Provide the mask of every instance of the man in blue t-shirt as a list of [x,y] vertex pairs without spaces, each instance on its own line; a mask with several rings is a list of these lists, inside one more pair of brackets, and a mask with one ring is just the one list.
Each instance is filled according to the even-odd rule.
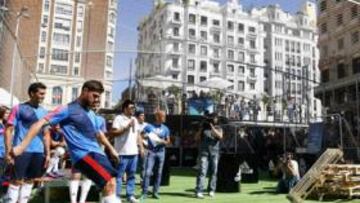
[[49,131],[42,128],[34,135],[34,138],[24,150],[23,154],[13,159],[10,154],[12,147],[18,146],[30,129],[31,125],[42,119],[48,112],[42,107],[40,105],[44,100],[46,92],[46,86],[42,83],[37,82],[30,85],[28,89],[29,101],[19,104],[12,109],[6,125],[5,136],[6,160],[9,165],[13,166],[13,172],[11,175],[11,182],[5,198],[5,202],[10,203],[14,203],[19,202],[24,203],[28,202],[33,186],[34,180],[41,177],[46,169],[49,158],[50,149],[49,138]]
[[[147,134],[148,142],[148,153],[146,159],[146,167],[144,181],[143,186],[143,198],[147,198],[148,189],[150,182],[150,177],[153,173],[156,177],[153,188],[153,197],[157,199],[160,198],[158,193],[161,181],[163,167],[165,160],[165,149],[166,145],[170,144],[170,132],[167,126],[163,124],[166,120],[166,115],[164,111],[159,111],[155,113],[155,124],[149,124],[145,127],[143,131]],[[157,171],[153,172],[153,168],[156,162],[158,163]]]
[[103,203],[119,203],[122,201],[115,196],[116,183],[115,178],[117,174],[106,155],[99,145],[98,141],[110,150],[109,151],[116,160],[119,156],[99,127],[98,120],[95,113],[91,109],[94,105],[96,103],[100,101],[101,94],[104,92],[104,88],[101,82],[95,80],[91,80],[84,83],[81,93],[78,99],[64,106],[58,108],[33,125],[20,145],[13,149],[12,156],[18,156],[23,153],[25,149],[40,130],[45,126],[49,124],[53,126],[59,124],[64,133],[64,135],[74,168],[78,170],[84,175],[94,182],[97,186],[103,190]]

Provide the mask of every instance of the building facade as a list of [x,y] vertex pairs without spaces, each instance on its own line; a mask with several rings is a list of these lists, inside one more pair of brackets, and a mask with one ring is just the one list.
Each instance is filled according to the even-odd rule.
[[359,87],[360,59],[360,39],[359,33],[360,7],[352,2],[341,0],[322,0],[318,2],[319,15],[318,18],[318,28],[320,33],[319,37],[320,59],[319,67],[321,72],[321,85],[316,90],[316,95],[320,98],[325,109],[328,114],[335,113],[340,113],[344,114],[346,118],[354,127],[359,125],[360,112],[359,111]]
[[321,116],[321,104],[320,100],[314,97],[314,88],[320,81],[320,73],[318,69],[319,52],[317,46],[318,37],[316,23],[316,17],[312,14],[316,12],[316,4],[307,0],[301,10],[295,14],[291,14],[282,10],[279,5],[273,5],[258,9],[253,10],[253,13],[259,17],[259,21],[264,25],[264,29],[266,33],[264,58],[266,63],[266,79],[265,92],[271,97],[276,117],[282,116],[283,103],[286,103],[286,109],[293,108],[295,118],[299,122],[307,121]]
[[[110,107],[111,100],[113,65],[116,23],[117,9],[117,1],[113,0],[44,0],[39,1],[23,0],[11,0],[9,4],[9,10],[18,10],[24,7],[28,7],[29,18],[22,20],[19,27],[19,39],[18,37],[19,48],[22,52],[23,58],[32,70],[31,81],[39,81],[44,83],[48,86],[47,95],[45,101],[45,106],[49,108],[68,103],[77,97],[81,90],[81,86],[84,81],[91,79],[96,79],[102,81],[105,87],[105,92],[103,96],[102,103],[102,107]],[[11,67],[11,63],[5,63],[5,67]],[[11,59],[11,52],[5,51]],[[23,94],[18,97],[24,98]]]
[[[256,94],[264,92],[264,77],[263,69],[255,67],[264,65],[263,44],[265,35],[260,23],[253,18],[249,13],[244,11],[241,6],[235,1],[229,2],[223,5],[213,1],[194,1],[194,0],[185,5],[181,1],[161,4],[161,1],[157,1],[157,4],[150,15],[145,18],[139,26],[139,38],[138,49],[145,51],[139,53],[136,61],[137,65],[137,78],[144,78],[155,75],[170,75],[175,80],[187,82],[186,91],[200,91],[201,87],[195,86],[199,83],[212,77],[217,76],[234,83],[228,90],[230,92],[243,92],[249,98]],[[149,49],[152,53],[148,53]]]
[[[319,74],[317,70],[318,58],[316,23],[316,5],[307,1],[299,14],[292,15],[283,11],[277,6],[270,6],[263,8],[255,8],[248,12],[235,0],[230,0],[223,5],[211,0],[190,0],[187,5],[179,0],[172,3],[165,3],[159,0],[154,3],[154,9],[139,25],[139,39],[138,47],[140,51],[137,58],[137,78],[145,78],[155,75],[167,75],[180,82],[186,81],[186,91],[201,90],[195,85],[216,75],[233,83],[226,92],[237,94],[248,99],[258,98],[260,101],[265,94],[274,102],[276,116],[283,117],[284,99],[287,103],[290,97],[301,109],[302,119],[319,116],[321,112],[320,102],[313,97],[313,87],[319,79]],[[264,119],[266,109],[263,104],[260,116]],[[309,109],[303,107],[309,105]]]

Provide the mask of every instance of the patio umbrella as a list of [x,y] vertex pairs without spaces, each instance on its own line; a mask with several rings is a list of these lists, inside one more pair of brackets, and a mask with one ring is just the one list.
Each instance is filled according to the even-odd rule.
[[[11,107],[10,107],[11,95],[9,92],[2,88],[0,88],[0,105],[7,106],[8,108],[13,108]],[[14,95],[13,100],[13,105],[15,105],[19,104],[19,101]]]
[[182,86],[181,82],[178,81],[168,77],[161,75],[156,75],[154,76],[142,79],[139,80],[140,85],[144,87],[152,87],[154,88],[165,89],[171,86],[175,86],[180,87]]
[[218,89],[222,90],[227,88],[233,85],[234,84],[227,80],[219,77],[213,77],[206,80],[199,83],[198,82],[198,86],[206,88],[214,89]]

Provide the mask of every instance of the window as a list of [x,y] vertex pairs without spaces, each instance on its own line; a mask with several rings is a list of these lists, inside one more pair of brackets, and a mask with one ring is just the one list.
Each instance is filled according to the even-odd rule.
[[112,27],[109,28],[110,30],[108,35],[113,38],[115,35],[115,29]]
[[172,79],[177,80],[178,78],[178,74],[172,74]]
[[195,80],[194,82],[194,76],[192,75],[188,75],[187,80],[188,84],[194,84]]
[[359,42],[359,32],[357,31],[353,33],[352,33],[351,37],[353,45],[354,44],[355,44]]
[[46,25],[48,24],[48,16],[46,15],[44,16],[43,17],[43,24]]
[[219,58],[220,57],[220,53],[218,48],[214,48],[213,51],[213,57],[215,58]]
[[251,82],[250,84],[249,82],[250,90],[255,90],[255,83]]
[[196,48],[195,44],[189,44],[188,47],[188,52],[191,54],[195,54],[196,52]]
[[232,50],[228,50],[228,59],[233,60],[234,60],[234,51]]
[[245,71],[245,67],[243,66],[238,66],[238,75],[244,75]]
[[78,63],[80,62],[80,53],[78,52],[76,53],[75,54],[75,62]]
[[359,73],[360,71],[360,57],[356,58],[355,57],[352,61],[352,69],[354,74]]
[[212,21],[214,26],[220,26],[220,21],[215,19]]
[[238,25],[238,32],[242,32],[240,33],[244,32],[244,24],[240,23]]
[[201,54],[200,52],[201,56],[207,56],[207,47],[205,46],[201,46]]
[[228,72],[230,73],[234,73],[234,65],[230,64],[228,64],[227,67]]
[[78,7],[78,14],[79,18],[82,18],[84,15],[84,7]]
[[238,59],[238,61],[243,62],[245,61],[245,53],[243,52],[239,52]]
[[344,47],[344,40],[345,39],[342,38],[338,39],[337,44],[338,50],[342,50]]
[[67,4],[63,3],[56,2],[56,6],[55,11],[58,15],[59,14],[70,16],[72,15],[72,5]]
[[174,52],[178,52],[179,50],[179,43],[178,42],[174,42],[173,45],[173,50]]
[[73,75],[75,76],[79,76],[79,67],[74,67],[73,70]]
[[219,64],[220,63],[216,62],[214,63],[213,64],[213,69],[214,73],[220,73]]
[[70,42],[70,38],[69,34],[55,33],[54,32],[53,38],[53,42],[58,45],[68,46]]
[[41,42],[46,42],[46,31],[42,31],[41,34]]
[[256,32],[256,28],[251,26],[249,28],[249,32],[254,33]]
[[351,10],[351,18],[354,19],[358,16],[358,6],[356,5],[352,7]]
[[111,56],[106,56],[106,65],[110,67],[112,66],[112,64],[113,60]]
[[338,14],[337,17],[337,24],[338,26],[343,24],[343,15],[342,14]]
[[324,23],[322,24],[321,25],[321,33],[323,34],[327,32],[327,25],[328,24]]
[[56,48],[52,49],[52,59],[55,60],[64,61],[68,61],[68,51],[63,49],[54,49]]
[[220,43],[220,34],[216,33],[214,34],[213,35],[213,41],[216,43]]
[[202,41],[203,40],[207,40],[207,32],[206,31],[201,31],[200,33]]
[[195,14],[189,14],[189,23],[192,24],[196,24],[196,18]]
[[249,67],[249,72],[251,77],[256,77],[255,72],[255,68],[253,67]]
[[[81,38],[82,37],[78,36],[76,38],[76,46],[79,47],[81,46]],[[108,48],[109,48],[109,47],[108,46]]]
[[228,45],[233,45],[234,43],[234,37],[233,36],[229,36],[228,35],[227,40]]
[[179,36],[179,28],[178,27],[174,27],[173,30],[173,36]]
[[328,0],[323,0],[320,4],[320,12],[324,12],[327,8],[327,4],[326,1]]
[[50,73],[55,74],[59,74],[66,75],[67,73],[67,66],[55,65],[51,65],[51,68]]
[[177,69],[178,67],[179,69],[179,58],[172,58],[172,67]]
[[244,38],[243,37],[239,37],[238,40],[238,45],[243,46],[244,44]]
[[173,20],[174,19],[176,21],[180,21],[180,13],[178,12],[174,12]]
[[195,29],[189,29],[189,38],[191,39],[195,39],[196,37],[196,33]]
[[195,60],[188,60],[188,70],[192,71],[195,70]]
[[207,70],[207,62],[205,61],[200,61],[200,72],[206,72]]
[[203,16],[201,16],[201,21],[200,19],[201,23],[200,22],[201,26],[207,26],[207,17]]
[[115,13],[111,12],[109,15],[109,18],[111,19],[109,19],[111,23],[115,24],[116,18],[116,17]]
[[200,79],[200,82],[206,81],[207,78],[204,76],[200,76],[199,81]]
[[78,88],[77,87],[73,87],[72,90],[72,98],[71,96],[72,100],[72,101],[76,100],[78,96]]
[[44,3],[44,11],[47,12],[48,12],[50,7],[49,4],[49,0],[45,0]]
[[62,104],[63,91],[61,87],[53,87],[52,92],[52,104],[54,105],[58,105]]
[[111,98],[111,94],[110,91],[105,91],[105,104],[104,104],[106,108],[110,107]]
[[252,39],[249,41],[250,47],[252,49],[256,49],[256,41]]
[[255,54],[250,54],[250,62],[252,63],[256,63],[256,59]]
[[108,51],[111,51],[111,53],[114,49],[114,43],[110,41],[108,41],[107,46]]
[[231,31],[234,30],[234,22],[230,21],[228,21],[227,24],[227,29]]
[[43,63],[39,63],[38,70],[36,71],[40,73],[44,72],[44,64]]
[[[234,89],[234,85],[232,85],[228,87],[229,90],[233,90]],[[234,84],[234,81],[232,80],[227,80],[231,83]]]
[[67,31],[70,31],[71,25],[71,20],[67,19],[61,18],[56,17],[55,20],[54,24],[55,28],[60,29]]
[[245,85],[244,81],[238,81],[238,91],[244,91],[245,87]]
[[282,26],[280,25],[275,25],[275,32],[280,33],[282,33]]
[[329,81],[329,69],[325,69],[327,70],[322,70],[321,73],[321,82],[325,83]]
[[338,79],[340,79],[346,77],[346,72],[345,67],[346,69],[345,64],[341,63],[337,65],[337,73]]

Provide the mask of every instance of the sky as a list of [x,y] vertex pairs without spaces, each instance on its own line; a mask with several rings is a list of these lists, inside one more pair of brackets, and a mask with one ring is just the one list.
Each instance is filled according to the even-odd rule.
[[[136,59],[136,55],[135,51],[137,47],[138,34],[137,29],[138,24],[144,16],[146,16],[150,13],[153,4],[153,0],[118,0],[117,30],[116,35],[116,50],[119,51],[115,53],[114,70],[113,102],[117,102],[121,97],[121,92],[128,87],[130,74],[130,63]],[[260,7],[272,4],[279,4],[282,9],[291,13],[296,13],[304,2],[306,0],[239,0],[240,4],[242,4],[244,8],[256,7]],[[214,0],[223,4],[229,0]],[[135,73],[135,66],[133,62],[132,75]]]

